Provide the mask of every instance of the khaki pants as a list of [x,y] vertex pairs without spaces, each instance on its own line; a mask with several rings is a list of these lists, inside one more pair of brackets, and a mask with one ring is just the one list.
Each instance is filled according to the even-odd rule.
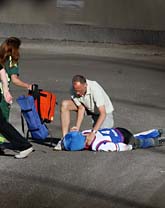
[[[114,124],[113,113],[108,113],[106,116],[106,117],[103,123],[100,128],[100,129],[105,128],[113,128]],[[100,115],[92,115],[93,125],[93,127],[96,123],[99,116]]]

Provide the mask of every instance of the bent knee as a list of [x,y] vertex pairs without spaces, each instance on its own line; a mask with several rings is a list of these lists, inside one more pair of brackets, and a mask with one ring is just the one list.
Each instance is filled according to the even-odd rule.
[[76,110],[77,108],[73,101],[71,100],[63,100],[61,104],[61,111],[72,110]]
[[69,105],[68,102],[68,100],[63,100],[61,103],[61,109],[67,109]]

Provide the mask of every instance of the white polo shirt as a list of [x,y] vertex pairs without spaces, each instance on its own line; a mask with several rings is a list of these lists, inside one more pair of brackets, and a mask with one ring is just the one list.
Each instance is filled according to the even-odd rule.
[[95,114],[99,114],[98,107],[105,105],[106,113],[112,113],[114,109],[111,101],[109,97],[101,86],[95,81],[87,80],[87,91],[85,95],[81,97],[78,97],[74,92],[72,89],[72,93],[71,97],[76,105],[79,106],[82,104],[91,112]]

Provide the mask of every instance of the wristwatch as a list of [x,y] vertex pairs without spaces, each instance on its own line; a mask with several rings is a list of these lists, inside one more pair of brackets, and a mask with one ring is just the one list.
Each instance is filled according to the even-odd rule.
[[97,130],[92,129],[92,131],[95,135],[97,132]]

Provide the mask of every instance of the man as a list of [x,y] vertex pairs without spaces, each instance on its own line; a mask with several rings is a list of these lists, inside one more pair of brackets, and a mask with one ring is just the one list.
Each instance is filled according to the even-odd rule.
[[82,132],[76,131],[67,133],[63,139],[61,145],[63,150],[72,151],[85,150],[100,151],[111,152],[128,151],[133,149],[142,148],[146,148],[158,146],[163,145],[165,142],[165,137],[163,137],[163,134],[165,134],[165,129],[154,129],[136,134],[133,135],[130,131],[124,128],[105,128],[107,129],[102,129],[98,130],[96,134],[94,139],[90,141],[89,140],[87,141],[86,137],[89,133],[92,130],[86,130]]
[[[61,117],[62,133],[62,137],[63,137],[68,133],[70,125],[70,113],[71,111],[75,111],[77,112],[77,116],[76,125],[72,127],[71,127],[70,131],[79,131],[85,114],[89,115],[92,117],[93,123],[93,128],[91,132],[87,135],[87,140],[91,140],[95,137],[95,133],[101,128],[112,128],[114,124],[113,115],[114,108],[109,97],[101,86],[95,81],[87,80],[84,76],[80,75],[75,75],[72,80],[72,90],[71,99],[69,100],[65,100],[62,102],[61,109]],[[60,150],[61,148],[61,141],[59,141],[59,142],[54,149],[56,150]]]

